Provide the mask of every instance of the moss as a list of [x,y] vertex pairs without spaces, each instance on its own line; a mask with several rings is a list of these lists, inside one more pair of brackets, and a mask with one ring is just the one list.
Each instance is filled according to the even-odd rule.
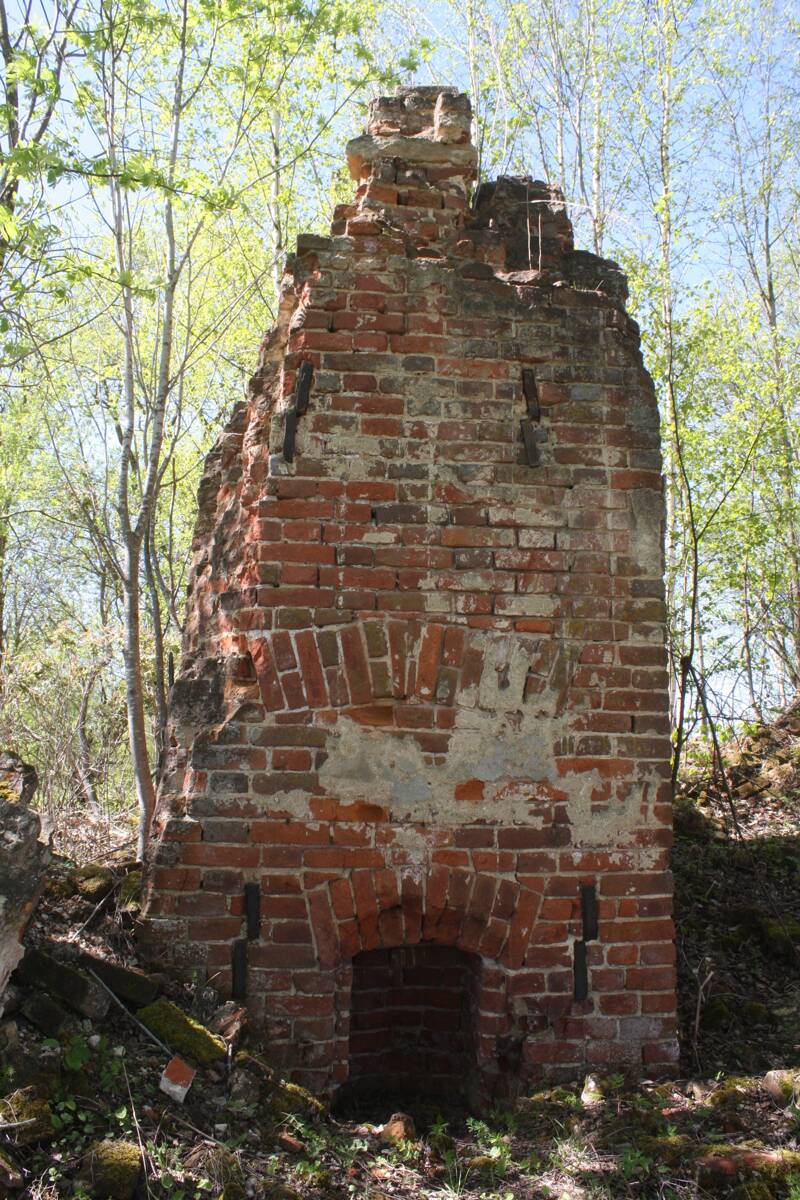
[[28,1144],[48,1140],[55,1136],[56,1131],[53,1124],[53,1115],[49,1102],[40,1097],[36,1088],[31,1086],[19,1089],[0,1101],[0,1119],[5,1122],[33,1122],[15,1130],[17,1143]]
[[793,961],[795,944],[800,942],[800,922],[792,916],[777,918],[754,906],[741,905],[731,908],[731,921],[740,928],[742,934],[740,942],[745,940],[745,934],[757,938],[762,948],[771,955],[789,961]]
[[698,1152],[698,1143],[689,1135],[672,1134],[653,1137],[646,1137],[637,1142],[637,1147],[648,1157],[671,1168],[683,1166],[691,1162]]
[[234,1067],[240,1068],[258,1076],[259,1080],[265,1080],[271,1083],[276,1077],[276,1072],[270,1065],[250,1052],[243,1050],[238,1050],[234,1057]]
[[112,890],[114,883],[114,873],[107,867],[97,864],[89,864],[71,871],[71,878],[76,890],[83,898],[96,903],[105,897]]
[[93,1143],[85,1155],[82,1172],[88,1183],[93,1195],[110,1200],[132,1200],[137,1186],[141,1169],[141,1154],[138,1146],[131,1142],[120,1140],[106,1140]]
[[750,1168],[753,1178],[776,1183],[785,1182],[788,1176],[800,1170],[800,1151],[780,1150],[775,1158],[764,1159],[757,1165]]
[[761,1079],[745,1076],[741,1077],[733,1076],[728,1079],[718,1088],[709,1094],[706,1102],[712,1107],[735,1107],[759,1090]]
[[75,884],[71,878],[67,876],[51,876],[47,878],[44,887],[44,895],[57,899],[66,899],[74,895],[76,890]]
[[174,1051],[190,1060],[202,1065],[222,1060],[226,1057],[226,1047],[224,1041],[210,1033],[205,1027],[188,1016],[181,1008],[162,998],[138,1010],[136,1016],[145,1026],[160,1038]]
[[191,1167],[193,1171],[207,1177],[213,1188],[219,1192],[219,1200],[245,1200],[246,1194],[244,1173],[237,1157],[223,1146],[209,1145],[198,1154],[193,1151]]
[[138,906],[140,902],[142,889],[142,870],[128,872],[121,883],[118,894],[118,905],[122,908],[133,908]]
[[269,1106],[274,1115],[282,1115],[286,1113],[305,1116],[311,1118],[323,1117],[326,1113],[326,1105],[306,1089],[299,1085],[281,1080],[276,1080],[269,1101]]
[[800,1152],[785,1150],[768,1150],[759,1145],[717,1145],[702,1147],[702,1157],[699,1157],[697,1179],[700,1186],[712,1192],[723,1191],[730,1195],[729,1189],[734,1188],[733,1195],[739,1200],[747,1200],[751,1197],[761,1200],[767,1196],[772,1200],[785,1194],[787,1184],[800,1168]]
[[472,1170],[485,1174],[491,1174],[497,1165],[497,1161],[488,1155],[476,1155],[467,1160],[467,1166]]

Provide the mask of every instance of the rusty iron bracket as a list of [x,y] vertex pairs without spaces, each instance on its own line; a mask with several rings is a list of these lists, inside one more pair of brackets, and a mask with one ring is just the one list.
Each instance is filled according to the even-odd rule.
[[303,360],[298,369],[293,405],[286,411],[283,451],[284,460],[288,463],[293,462],[298,418],[307,411],[313,374],[313,367],[311,363]]
[[587,999],[589,990],[586,945],[585,941],[575,941],[574,946],[574,1000],[579,1001]]
[[536,430],[532,421],[524,418],[521,422],[521,428],[526,454],[527,462],[529,466],[534,466],[538,465],[540,461],[538,445],[536,437]]
[[247,992],[247,941],[242,937],[233,942],[232,951],[232,987],[231,991],[232,999],[239,1001],[245,1001]]
[[541,417],[541,411],[536,380],[534,371],[530,368],[523,368],[522,373],[522,385],[527,407],[528,416],[533,422],[538,422]]
[[540,462],[539,443],[542,439],[542,432],[536,428],[541,418],[541,410],[535,373],[532,368],[522,368],[522,385],[528,416],[521,421],[521,431],[524,444],[527,462],[529,466],[537,466]]
[[581,900],[583,939],[586,942],[599,938],[598,919],[598,908],[595,884],[581,885]]
[[261,892],[259,883],[246,883],[244,887],[244,896],[247,934],[247,940],[255,940],[260,937],[261,917]]

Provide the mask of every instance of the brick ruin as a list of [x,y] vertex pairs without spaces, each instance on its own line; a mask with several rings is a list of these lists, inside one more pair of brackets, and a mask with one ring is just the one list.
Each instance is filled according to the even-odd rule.
[[668,849],[671,833],[659,423],[652,383],[642,364],[637,325],[625,314],[626,278],[615,264],[576,249],[562,194],[543,182],[505,177],[477,187],[469,100],[451,88],[410,88],[371,104],[368,132],[347,145],[356,198],[335,209],[330,237],[302,236],[284,274],[278,320],[262,345],[258,372],[205,464],[183,658],[171,695],[170,741],[163,761],[142,941],[149,953],[213,979],[223,993],[246,998],[252,1026],[293,1078],[319,1091],[393,1084],[479,1100],[604,1066],[658,1075],[676,1062],[675,979]]

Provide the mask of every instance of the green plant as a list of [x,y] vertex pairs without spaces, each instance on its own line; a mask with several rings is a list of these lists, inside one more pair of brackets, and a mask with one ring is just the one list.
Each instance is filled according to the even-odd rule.
[[68,1041],[64,1054],[64,1065],[69,1070],[79,1070],[83,1068],[92,1056],[92,1052],[85,1037],[76,1034]]
[[61,1139],[71,1146],[78,1145],[85,1137],[94,1133],[97,1127],[97,1113],[84,1103],[79,1103],[79,1098],[69,1094],[58,1097],[52,1104],[52,1125],[61,1135]]
[[419,1156],[419,1146],[416,1142],[406,1139],[399,1139],[392,1147],[390,1153],[390,1157],[397,1161],[404,1163],[409,1163],[415,1161]]
[[637,1148],[631,1147],[625,1147],[619,1159],[618,1168],[624,1179],[628,1180],[636,1176],[643,1176],[649,1173],[653,1164],[652,1159]]
[[787,1189],[786,1196],[786,1200],[800,1200],[800,1174],[793,1172],[787,1176],[786,1181]]
[[447,1151],[444,1156],[445,1180],[443,1191],[447,1197],[459,1197],[466,1191],[470,1172],[469,1165],[460,1159],[455,1151]]
[[506,1136],[498,1131],[491,1129],[487,1123],[476,1118],[468,1118],[467,1127],[474,1136],[483,1153],[482,1157],[488,1160],[484,1167],[494,1176],[500,1178],[504,1177],[512,1163],[511,1149]]

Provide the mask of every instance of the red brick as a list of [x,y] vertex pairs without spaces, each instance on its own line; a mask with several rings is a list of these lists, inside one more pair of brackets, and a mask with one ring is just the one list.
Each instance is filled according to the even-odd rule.
[[349,626],[341,631],[341,639],[343,656],[350,694],[354,703],[360,705],[368,703],[372,698],[372,691],[370,674],[363,642],[359,629],[354,626]]
[[285,701],[279,680],[276,666],[269,642],[264,639],[258,639],[251,642],[251,652],[257,675],[261,695],[265,708],[269,711],[276,711],[285,707]]
[[308,902],[313,934],[319,960],[321,965],[331,967],[336,965],[338,957],[338,939],[329,897],[325,889],[319,888],[308,893]]
[[439,624],[430,624],[425,628],[420,649],[417,671],[416,694],[422,699],[430,699],[434,696],[436,688],[436,682],[444,636],[444,626]]
[[649,967],[635,968],[631,967],[627,973],[627,988],[644,991],[649,990],[674,990],[676,983],[676,970],[671,967]]
[[349,880],[344,878],[332,880],[330,887],[331,901],[335,915],[338,920],[347,920],[355,915],[355,904]]

